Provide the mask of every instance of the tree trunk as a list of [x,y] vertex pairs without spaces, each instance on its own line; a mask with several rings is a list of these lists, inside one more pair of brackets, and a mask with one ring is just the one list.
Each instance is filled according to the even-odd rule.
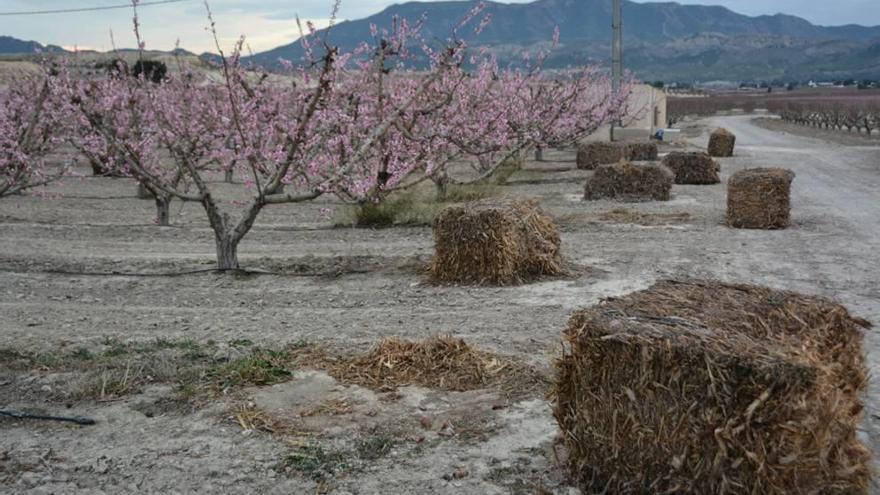
[[522,169],[522,156],[520,152],[517,152],[505,158],[495,169],[487,179],[491,180],[498,185],[502,185],[506,184],[509,178]]
[[446,174],[445,169],[431,178],[436,187],[436,201],[441,202],[445,201],[447,197],[448,187],[448,177]]
[[239,263],[237,257],[237,249],[239,240],[234,239],[228,234],[215,234],[217,250],[218,270],[235,270],[239,268]]
[[103,176],[107,175],[107,170],[101,162],[96,159],[90,159],[90,164],[93,171],[93,176]]
[[156,221],[157,225],[162,226],[170,226],[170,210],[171,198],[164,195],[156,195],[155,201],[157,210]]
[[234,172],[232,168],[230,168],[224,171],[224,182],[228,183],[232,183],[233,182]]
[[154,199],[155,195],[148,189],[143,182],[138,182],[137,191],[137,198],[146,200],[147,199]]
[[545,161],[544,160],[544,149],[541,147],[537,147],[535,150],[535,160],[539,162]]

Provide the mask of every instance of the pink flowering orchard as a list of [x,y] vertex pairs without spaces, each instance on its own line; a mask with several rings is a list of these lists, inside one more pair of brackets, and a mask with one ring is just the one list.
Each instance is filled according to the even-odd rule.
[[46,161],[48,155],[55,150],[61,141],[61,129],[66,117],[65,105],[57,99],[57,78],[48,71],[43,75],[19,74],[12,78],[5,89],[0,87],[0,197],[16,194],[32,188],[45,185],[65,175],[68,169],[61,165],[49,166]]
[[[506,160],[526,150],[574,144],[578,139],[594,132],[600,127],[625,116],[632,83],[628,80],[616,94],[612,91],[610,78],[594,67],[554,74],[543,70],[544,59],[550,50],[539,54],[534,63],[524,60],[524,69],[501,69],[493,58],[477,55],[470,58],[473,70],[458,69],[456,77],[448,78],[450,99],[442,110],[423,122],[424,127],[406,128],[407,137],[419,143],[419,151],[424,155],[421,173],[435,183],[440,197],[444,195],[448,183],[465,183],[482,181],[493,175]],[[471,162],[478,176],[465,179],[449,177],[446,165],[463,160]],[[559,39],[557,30],[553,40]]]
[[[286,63],[288,73],[280,79],[245,67],[240,56],[245,39],[241,39],[229,57],[220,50],[222,81],[217,83],[182,66],[161,82],[115,73],[96,79],[76,77],[65,70],[34,104],[37,125],[9,148],[18,163],[33,165],[42,150],[33,143],[55,142],[38,134],[56,113],[67,116],[69,142],[90,160],[101,159],[107,174],[136,178],[156,199],[158,225],[168,225],[171,200],[201,203],[215,236],[218,269],[238,269],[238,246],[263,210],[272,205],[310,201],[327,194],[352,202],[378,202],[392,191],[432,179],[442,191],[447,183],[483,180],[492,175],[505,158],[529,149],[569,144],[622,115],[630,85],[615,95],[606,76],[591,68],[554,75],[542,71],[543,54],[520,69],[501,68],[489,55],[470,53],[457,34],[463,29],[483,30],[490,18],[474,22],[484,8],[479,4],[466,15],[443,46],[432,46],[419,35],[423,21],[396,19],[388,30],[373,28],[372,38],[350,53],[340,52],[310,25],[301,42],[306,54],[301,64]],[[220,192],[218,175],[244,189],[248,200],[234,203]],[[450,178],[447,165],[462,159],[474,163],[477,177]],[[427,61],[427,69],[412,70],[414,60]],[[51,99],[62,110],[41,111]],[[138,20],[135,14],[135,32],[140,41]]]
[[[89,125],[123,158],[116,165],[160,196],[201,203],[216,237],[218,269],[238,269],[237,246],[250,230],[261,210],[270,205],[308,201],[328,193],[352,199],[362,198],[377,190],[391,190],[416,168],[416,161],[405,159],[414,147],[391,129],[402,128],[441,109],[450,96],[441,83],[457,69],[465,45],[453,39],[443,50],[430,53],[431,66],[429,72],[384,86],[385,57],[403,57],[418,35],[418,27],[402,21],[374,46],[365,45],[354,53],[343,54],[331,46],[322,46],[323,54],[317,57],[311,44],[322,41],[313,33],[304,38],[310,69],[299,72],[289,85],[277,84],[246,70],[238,60],[243,40],[230,57],[223,57],[224,85],[207,84],[185,72],[157,85],[142,78],[111,77],[97,82],[68,79],[68,98],[78,110],[82,125]],[[212,172],[234,169],[252,196],[238,211],[227,211],[209,179]]]

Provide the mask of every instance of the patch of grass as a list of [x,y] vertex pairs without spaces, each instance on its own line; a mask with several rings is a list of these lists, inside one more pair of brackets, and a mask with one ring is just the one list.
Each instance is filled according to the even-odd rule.
[[523,162],[521,157],[513,156],[508,158],[502,163],[501,163],[490,178],[496,185],[504,185],[511,177],[522,169]]
[[151,377],[146,374],[147,366],[143,363],[128,362],[124,367],[118,368],[108,367],[98,372],[91,373],[75,393],[76,398],[92,398],[98,400],[120,397],[137,392]]
[[339,227],[346,226],[377,228],[382,227],[391,227],[407,212],[412,209],[415,202],[414,195],[411,193],[390,195],[377,203],[364,203],[339,210],[333,221],[334,225]]
[[441,209],[449,204],[474,201],[496,196],[500,193],[500,188],[487,182],[463,185],[448,185],[445,198],[437,200],[436,191],[433,187],[391,194],[378,203],[364,203],[339,210],[333,220],[334,227],[386,228],[396,226],[431,226],[435,216]]
[[[0,361],[7,362],[15,369],[38,369],[72,374],[65,396],[77,400],[110,400],[138,393],[148,385],[157,384],[171,385],[176,389],[175,399],[184,402],[191,402],[233,389],[249,386],[265,386],[289,380],[293,376],[291,350],[297,347],[274,350],[254,348],[242,356],[232,360],[214,357],[214,345],[203,345],[191,340],[172,340],[158,339],[150,342],[126,343],[113,340],[105,341],[106,349],[96,354],[82,348],[69,351],[30,353],[9,349],[0,349]],[[244,346],[247,341],[241,340],[238,346]]]
[[456,438],[464,442],[483,442],[487,441],[498,432],[500,426],[494,423],[490,415],[466,415],[451,422],[454,429]]
[[253,347],[254,343],[248,339],[234,339],[229,342],[230,347],[236,348],[238,349],[242,348]]
[[292,451],[288,452],[276,468],[288,472],[293,472],[319,482],[326,482],[346,471],[356,471],[361,469],[370,462],[374,462],[387,456],[399,442],[390,433],[378,433],[358,439],[352,448],[341,449],[337,448],[329,448],[316,444],[297,445]]
[[254,385],[259,386],[265,386],[287,381],[294,374],[286,368],[289,364],[288,353],[268,350],[257,350],[251,354],[237,359],[214,370],[212,374],[221,390],[225,390],[230,388]]
[[369,436],[358,440],[355,446],[355,451],[360,459],[368,461],[372,461],[380,459],[388,455],[397,443],[397,440],[392,436],[384,434],[376,434],[378,435]]
[[473,183],[475,184],[451,185],[447,188],[446,196],[443,200],[444,203],[458,203],[475,201],[494,197],[500,195],[500,189],[497,185],[488,183]]
[[327,450],[320,446],[314,445],[304,445],[296,448],[287,454],[282,462],[278,467],[286,471],[293,471],[319,482],[323,482],[333,478],[350,467],[351,463],[349,459],[351,453],[346,451],[333,449]]
[[[544,179],[544,174],[541,170],[529,169],[519,169],[514,171],[506,180],[505,182],[509,182],[511,185],[516,184],[522,184],[537,183]],[[517,180],[511,180],[515,176]]]

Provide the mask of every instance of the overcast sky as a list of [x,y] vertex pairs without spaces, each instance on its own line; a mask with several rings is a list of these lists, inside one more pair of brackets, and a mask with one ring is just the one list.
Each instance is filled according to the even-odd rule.
[[[297,29],[292,19],[297,14],[320,25],[325,25],[331,0],[211,0],[223,44],[228,45],[241,34],[247,35],[250,47],[255,51],[262,51],[291,42],[297,37]],[[0,16],[0,34],[57,45],[104,50],[111,49],[110,32],[112,28],[117,47],[134,47],[130,9],[95,12],[45,15],[29,15]],[[801,16],[816,24],[833,25],[853,23],[867,25],[880,25],[880,0],[684,0],[680,3],[701,4],[722,4],[738,12],[750,15],[784,13]],[[206,24],[203,4],[198,0],[187,0],[181,3],[142,7],[141,12],[142,30],[149,49],[170,49],[179,38],[182,47],[197,52],[212,50],[212,42],[204,29]],[[117,5],[128,0],[0,0],[0,13],[40,10]],[[363,18],[395,2],[388,0],[342,0],[341,19]],[[511,0],[510,3],[526,3],[533,0]]]

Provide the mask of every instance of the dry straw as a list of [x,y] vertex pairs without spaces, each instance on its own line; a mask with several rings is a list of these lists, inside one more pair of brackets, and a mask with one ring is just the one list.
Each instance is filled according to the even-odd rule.
[[501,202],[485,200],[463,205],[451,206],[440,212],[435,219],[433,227],[436,253],[429,270],[430,275],[434,282],[495,285],[513,285],[541,276],[554,276],[564,274],[563,262],[560,254],[561,238],[553,219],[542,212],[534,200]]
[[725,128],[718,128],[710,136],[708,148],[708,153],[713,157],[733,157],[736,140],[736,136]]
[[654,161],[658,159],[658,146],[654,143],[632,143],[628,145],[627,156],[628,159],[634,161]]
[[680,184],[703,185],[720,183],[720,166],[713,158],[706,153],[700,152],[671,152],[663,160],[663,164],[671,170],[675,176],[675,183]]
[[592,170],[601,165],[612,164],[616,163],[623,159],[627,156],[626,146],[622,143],[602,142],[594,142],[580,145],[578,149],[577,158],[577,169]]
[[607,301],[572,315],[566,335],[568,350],[557,364],[554,413],[569,451],[569,466],[587,493],[730,493],[771,494],[816,493],[868,493],[871,474],[870,452],[857,436],[868,376],[862,349],[862,329],[870,324],[849,314],[844,307],[824,299],[753,286],[731,285],[708,281],[664,281],[647,290]]
[[655,164],[635,165],[626,161],[622,161],[615,165],[601,165],[588,180],[585,187],[585,200],[614,199],[633,202],[654,200],[663,201],[669,201],[674,177],[672,172],[664,166]]
[[454,391],[463,391],[497,387],[513,395],[526,394],[545,385],[544,378],[534,369],[511,358],[476,349],[461,339],[450,337],[435,337],[420,341],[411,341],[395,338],[385,338],[366,353],[352,356],[333,357],[314,349],[302,353],[302,363],[326,370],[332,376],[341,382],[360,385],[379,391],[389,391],[400,387],[412,385]]
[[728,199],[727,220],[729,225],[736,228],[759,229],[783,229],[790,225],[791,202],[790,198],[791,184],[796,175],[791,170],[776,168],[768,169],[749,169],[738,172],[729,179],[728,186]]
[[602,165],[615,164],[624,159],[634,161],[652,161],[658,159],[658,146],[654,143],[633,143],[611,142],[595,142],[582,144],[578,147],[577,160],[577,169],[593,170]]

